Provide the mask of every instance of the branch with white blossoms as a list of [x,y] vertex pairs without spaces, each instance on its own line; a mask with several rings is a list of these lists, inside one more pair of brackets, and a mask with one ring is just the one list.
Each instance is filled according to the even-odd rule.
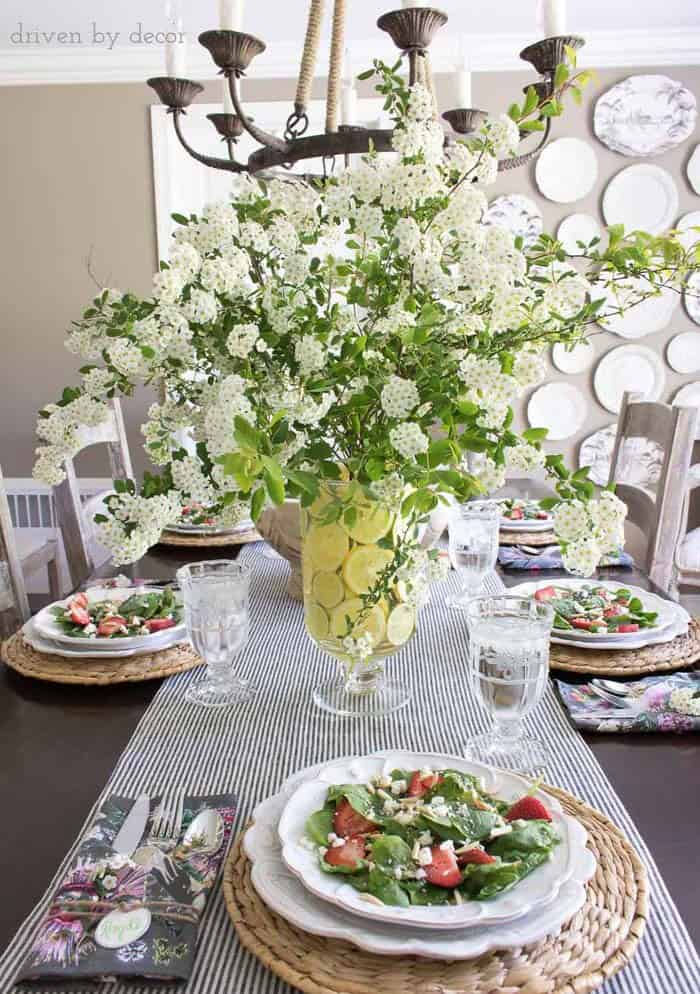
[[[592,241],[573,265],[556,240],[544,235],[532,246],[484,220],[487,186],[497,178],[499,158],[512,154],[521,134],[562,109],[562,98],[586,82],[571,64],[559,72],[549,101],[528,93],[522,105],[486,122],[478,135],[445,148],[430,94],[420,83],[408,90],[397,68],[375,63],[378,86],[395,121],[394,157],[369,154],[356,166],[313,187],[291,178],[264,181],[238,176],[231,202],[207,206],[201,216],[179,216],[169,261],[161,263],[150,298],[105,289],[70,331],[66,347],[85,360],[81,382],[40,413],[36,475],[54,486],[64,478],[64,464],[80,447],[81,426],[102,423],[110,397],[130,395],[139,383],[163,387],[142,428],[146,451],[159,472],[146,475],[139,490],[133,482],[120,483],[100,526],[102,537],[119,563],[138,558],[189,502],[218,524],[232,525],[292,496],[310,505],[322,480],[349,477],[397,508],[414,524],[446,500],[464,501],[499,486],[508,470],[545,469],[557,478],[558,502],[571,505],[598,537],[582,547],[583,535],[559,532],[570,568],[588,573],[619,536],[605,529],[587,474],[569,474],[560,457],[543,452],[546,431],[534,427],[518,435],[511,427],[517,397],[546,377],[545,350],[553,341],[575,345],[608,306],[623,312],[669,287],[678,289],[700,266],[672,234],[662,237],[611,229],[607,249]],[[555,519],[568,520],[563,505]]]

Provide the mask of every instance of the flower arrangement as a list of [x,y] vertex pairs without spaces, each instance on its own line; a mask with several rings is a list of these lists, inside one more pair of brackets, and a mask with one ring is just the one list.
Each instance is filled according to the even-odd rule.
[[169,261],[161,264],[150,299],[104,289],[68,334],[67,349],[83,358],[82,382],[40,413],[35,476],[54,486],[64,478],[63,462],[77,450],[80,426],[99,424],[107,415],[106,400],[144,383],[161,386],[161,399],[151,406],[143,431],[147,453],[160,472],[146,475],[139,491],[133,481],[118,481],[107,514],[98,518],[101,538],[119,564],[139,558],[187,503],[198,502],[219,525],[233,525],[290,495],[308,507],[318,496],[319,481],[347,476],[399,508],[403,519],[418,522],[450,498],[461,502],[502,485],[507,470],[546,468],[556,481],[555,526],[569,570],[587,575],[621,543],[625,507],[609,491],[597,499],[586,469],[570,474],[560,456],[543,452],[544,430],[533,428],[518,434],[513,427],[513,401],[545,376],[544,350],[554,342],[578,343],[602,312],[595,286],[613,291],[621,312],[670,285],[678,289],[698,264],[672,235],[657,237],[610,228],[607,249],[594,239],[574,265],[556,240],[544,234],[530,246],[507,231],[484,223],[487,186],[496,179],[499,157],[512,153],[522,130],[538,130],[545,115],[559,113],[565,88],[580,95],[580,79],[561,66],[555,96],[542,103],[533,89],[505,115],[487,121],[478,135],[447,147],[428,92],[420,83],[408,89],[396,70],[377,62],[378,86],[395,121],[394,157],[367,154],[357,166],[314,186],[283,179],[239,179],[232,202],[208,206],[200,216],[180,216]]

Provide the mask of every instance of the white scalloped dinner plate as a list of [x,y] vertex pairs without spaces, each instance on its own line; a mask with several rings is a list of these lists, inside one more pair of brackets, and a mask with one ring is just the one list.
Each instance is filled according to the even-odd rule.
[[530,247],[541,234],[543,229],[543,219],[538,205],[529,197],[519,194],[506,194],[494,198],[487,207],[482,219],[483,225],[500,227],[511,232],[513,236],[522,238],[524,247]]
[[553,851],[551,859],[503,894],[487,901],[468,901],[461,905],[405,908],[369,903],[350,885],[344,882],[341,875],[324,873],[320,868],[316,851],[304,844],[306,819],[324,804],[329,784],[337,783],[366,783],[371,776],[397,768],[419,769],[427,766],[452,768],[484,777],[487,789],[508,800],[515,800],[527,793],[531,785],[515,774],[470,762],[460,757],[397,751],[336,761],[323,767],[315,779],[301,784],[287,802],[279,822],[279,837],[282,843],[282,860],[312,894],[363,918],[397,925],[441,930],[507,923],[544,906],[556,898],[562,887],[572,876],[586,842],[586,832],[579,822],[565,814],[556,800],[539,791],[535,794],[547,807],[562,839]]
[[700,228],[700,211],[695,211],[684,214],[676,224],[677,238],[687,252],[700,240],[700,231],[692,230],[695,228]]
[[622,314],[615,314],[614,311],[629,300],[634,301],[635,295],[649,292],[649,281],[639,278],[625,281],[629,286],[629,290],[619,292],[619,297],[615,296],[609,287],[597,282],[591,289],[590,297],[592,301],[604,300],[597,321],[599,326],[623,339],[638,339],[661,330],[667,326],[675,309],[678,305],[679,297],[677,292],[669,288],[664,288],[658,293],[630,306],[628,310]]
[[672,176],[667,170],[653,164],[642,163],[624,168],[612,178],[605,189],[602,204],[603,215],[608,225],[622,224],[627,232],[639,230],[654,234],[660,234],[672,228],[674,219],[678,213],[678,190]]
[[[564,249],[567,254],[574,257],[583,254],[579,242],[588,245],[595,238],[602,239],[602,229],[596,218],[586,213],[575,213],[563,219],[557,228],[557,239],[561,242]],[[602,247],[598,244],[597,248]]]
[[[153,635],[153,641],[141,647],[126,649],[118,649],[106,646],[96,651],[93,650],[94,640],[83,639],[84,645],[79,648],[67,648],[65,644],[43,638],[36,630],[31,619],[22,627],[23,640],[37,651],[48,654],[71,659],[95,658],[98,654],[100,658],[127,658],[147,654],[169,648],[175,645],[184,644],[189,640],[181,635],[174,638],[169,634],[173,629],[168,630],[161,635]],[[116,644],[120,640],[108,640]]]
[[552,441],[565,439],[577,433],[584,424],[588,413],[588,406],[585,396],[579,388],[570,383],[554,382],[537,388],[530,397],[527,409],[528,422],[530,426],[546,428],[548,432],[547,438]]
[[697,115],[695,96],[682,84],[662,74],[641,74],[631,76],[613,86],[597,99],[594,114],[594,130],[598,139],[614,151],[627,156],[656,156],[668,151],[687,139],[694,129]]
[[592,364],[595,354],[595,349],[590,341],[582,341],[569,348],[563,343],[556,343],[552,348],[552,363],[560,371],[570,375],[586,371]]
[[502,516],[500,523],[500,528],[505,531],[518,532],[531,532],[548,531],[552,529],[553,525],[553,520],[550,516],[548,519],[532,519],[526,520],[522,519],[514,521]]
[[700,331],[683,332],[672,338],[668,344],[666,355],[668,365],[675,371],[682,374],[692,374],[700,371]]
[[240,523],[234,527],[220,527],[202,524],[200,525],[181,523],[173,524],[167,526],[166,531],[182,534],[199,535],[231,535],[250,530],[254,527],[252,520],[249,519]]
[[[164,633],[157,633],[119,638],[100,638],[90,639],[65,634],[51,613],[51,608],[58,606],[67,607],[73,597],[69,597],[44,607],[33,619],[36,633],[45,639],[84,651],[96,652],[113,651],[118,644],[119,650],[153,647],[162,648]],[[153,592],[147,586],[124,588],[104,588],[96,587],[90,588],[85,592],[90,602],[110,600],[118,604],[135,594]],[[170,634],[166,640],[167,644],[183,639],[186,631],[186,624],[182,621],[166,631]],[[162,593],[162,588],[152,588],[157,592]]]
[[596,368],[593,380],[594,391],[601,405],[609,411],[615,414],[620,412],[624,391],[633,391],[640,392],[646,400],[659,400],[665,385],[665,373],[662,361],[657,352],[645,346],[639,345],[626,345],[614,348],[601,359]]
[[598,164],[594,147],[584,140],[572,137],[565,137],[549,142],[536,160],[535,176],[538,188],[547,199],[557,203],[572,203],[585,197],[593,188],[598,177]]
[[686,311],[688,315],[694,323],[700,324],[700,273],[694,272],[688,279],[683,294],[683,298]]
[[347,941],[368,952],[383,955],[408,955],[447,960],[469,959],[493,950],[517,948],[553,934],[582,907],[585,900],[585,885],[595,871],[596,861],[591,851],[585,848],[581,851],[570,880],[563,884],[556,898],[533,913],[524,915],[508,925],[484,926],[454,931],[412,928],[407,930],[401,926],[375,921],[370,929],[364,920],[310,894],[296,875],[289,872],[282,860],[278,831],[280,817],[289,798],[301,781],[314,779],[322,768],[321,763],[296,774],[285,782],[278,793],[259,804],[253,812],[253,824],[245,833],[243,847],[252,865],[251,877],[254,888],[267,906],[297,927],[309,933]]

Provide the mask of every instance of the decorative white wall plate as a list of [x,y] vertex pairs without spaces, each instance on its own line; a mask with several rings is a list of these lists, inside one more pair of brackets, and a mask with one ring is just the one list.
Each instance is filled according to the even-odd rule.
[[[695,381],[681,387],[674,396],[672,402],[673,406],[692,406],[700,408],[700,382]],[[696,429],[696,440],[700,438],[700,422]],[[697,466],[690,469],[694,477],[698,472]]]
[[596,218],[591,215],[583,213],[575,213],[563,219],[557,230],[557,238],[561,242],[566,253],[570,256],[578,256],[582,254],[582,250],[578,242],[587,245],[595,238],[602,238],[602,229]]
[[674,371],[683,374],[690,374],[700,372],[700,332],[691,331],[680,334],[671,339],[668,345],[666,356],[668,364]]
[[687,177],[690,185],[696,193],[700,194],[700,143],[695,148],[688,161],[686,168]]
[[[639,438],[629,438],[624,441],[620,459],[620,476],[626,482],[653,493],[660,477],[664,454],[662,447],[652,440]],[[612,423],[587,437],[583,440],[579,449],[579,467],[590,466],[590,480],[601,486],[606,486],[609,479],[611,461],[617,430],[617,423]]]
[[543,230],[543,219],[539,208],[535,202],[525,195],[513,194],[496,197],[489,205],[483,216],[483,224],[505,228],[517,237],[522,237],[525,248],[535,242]]
[[[606,330],[624,339],[637,339],[661,330],[668,324],[679,301],[678,293],[669,288],[663,288],[660,293],[630,306],[638,295],[649,291],[649,282],[641,278],[626,280],[624,287],[618,288],[616,295],[609,286],[595,283],[590,294],[591,300],[604,299],[597,323]],[[629,306],[629,310],[620,315],[613,312],[622,305]]]
[[662,361],[658,354],[650,348],[639,345],[627,345],[614,348],[601,359],[594,374],[594,391],[601,405],[609,411],[616,414],[620,411],[624,391],[638,391],[648,400],[658,400],[663,392],[665,381],[665,374]]
[[684,303],[687,314],[695,323],[700,325],[700,273],[694,273],[688,278],[683,294]]
[[586,141],[576,138],[567,137],[555,140],[549,143],[537,159],[535,175],[537,184],[541,193],[550,200],[559,203],[569,203],[582,199],[591,191],[598,177],[598,167],[597,158],[594,148]]
[[658,166],[644,163],[627,167],[615,175],[608,184],[603,195],[602,208],[607,225],[622,224],[628,232],[640,230],[653,234],[660,234],[671,228],[678,213],[678,193],[676,185],[670,173]]
[[571,384],[559,382],[547,384],[537,389],[530,397],[527,410],[528,423],[532,427],[548,428],[548,440],[557,441],[570,437],[578,432],[585,422],[588,411],[588,405],[585,396],[579,388]]
[[634,75],[617,84],[603,94],[596,103],[594,114],[594,131],[599,140],[616,152],[629,156],[654,156],[662,154],[686,140],[692,133],[696,123],[697,109],[695,97],[686,87],[664,75]]
[[595,350],[591,342],[583,341],[568,349],[564,343],[556,343],[552,349],[552,362],[557,369],[567,374],[575,374],[587,370],[592,364],[595,354]]
[[686,250],[690,250],[700,239],[700,230],[692,230],[695,228],[700,228],[700,211],[695,211],[686,214],[681,217],[676,224],[677,236],[678,239]]

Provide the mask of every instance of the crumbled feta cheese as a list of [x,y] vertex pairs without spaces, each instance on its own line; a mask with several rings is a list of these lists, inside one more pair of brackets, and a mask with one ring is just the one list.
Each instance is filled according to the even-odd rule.
[[90,622],[83,628],[83,632],[89,636],[97,631],[97,627],[94,623]]
[[392,798],[388,797],[384,802],[382,810],[383,814],[388,816],[392,816],[398,811],[400,806],[398,802]]
[[144,625],[145,626],[140,627],[138,633],[143,635],[150,634],[150,630]]
[[345,839],[336,835],[336,833],[332,832],[328,834],[327,839],[330,847],[335,848],[342,847],[345,843]]
[[390,788],[393,782],[391,776],[382,775],[377,777],[376,782],[376,786],[383,788]]
[[454,843],[452,839],[448,839],[442,842],[441,842],[439,846],[440,850],[445,851],[454,851]]
[[420,880],[425,879],[426,875],[426,871],[420,866],[415,872],[415,879]]
[[134,626],[141,626],[143,623],[144,619],[137,616],[133,616],[131,620],[131,624]]
[[407,783],[404,779],[392,781],[391,789],[391,793],[397,796],[405,792],[407,788]]
[[489,838],[492,839],[508,834],[512,832],[513,828],[512,824],[504,824],[499,826],[496,826],[491,830]]
[[449,809],[446,804],[438,804],[432,803],[426,807],[428,813],[440,818],[445,818],[449,817]]
[[401,866],[396,866],[394,869],[394,874],[395,878],[399,880],[401,879],[403,875],[403,871]]
[[445,804],[445,798],[439,795],[435,795],[431,800],[431,805],[441,805]]
[[396,821],[401,824],[406,825],[413,823],[416,817],[417,813],[412,810],[399,809],[394,816]]
[[420,778],[422,779],[425,777],[432,776],[433,772],[432,767],[423,767],[420,771]]
[[431,832],[426,830],[418,836],[418,842],[422,845],[427,846],[432,845],[433,839]]
[[430,847],[423,847],[419,849],[416,860],[420,866],[424,866],[432,864],[432,853]]
[[325,856],[328,851],[328,847],[323,846],[319,846],[319,850],[318,850],[322,858],[325,857]]

